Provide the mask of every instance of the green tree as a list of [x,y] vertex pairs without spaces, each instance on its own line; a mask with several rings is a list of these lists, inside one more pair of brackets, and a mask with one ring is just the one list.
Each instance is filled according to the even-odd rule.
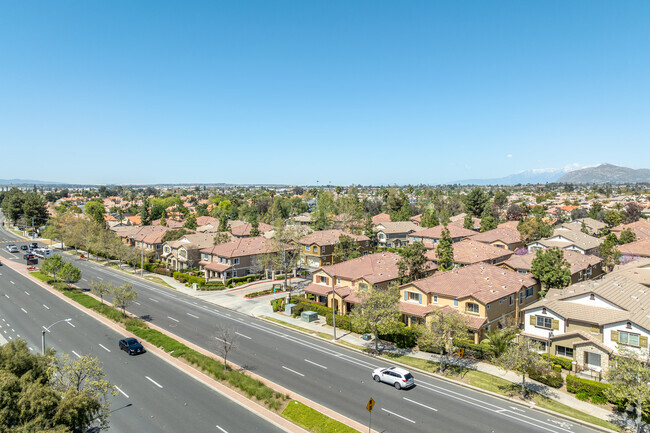
[[81,270],[70,262],[66,262],[62,267],[59,273],[59,277],[68,284],[73,284],[77,282],[81,279]]
[[603,211],[603,205],[599,202],[594,202],[590,208],[589,207],[588,216],[589,217],[596,220],[602,221],[604,216]]
[[526,337],[519,335],[515,343],[510,345],[506,351],[498,358],[497,362],[499,366],[506,370],[510,370],[519,373],[522,378],[521,387],[522,393],[525,397],[527,394],[527,390],[525,385],[526,381],[526,373],[530,370],[546,367],[547,363],[539,354],[541,347],[537,342]]
[[397,264],[398,268],[398,275],[401,282],[403,284],[423,278],[426,276],[426,265],[427,261],[425,255],[426,249],[421,242],[415,242],[402,248],[400,252],[400,258]]
[[602,243],[599,247],[599,254],[603,260],[603,264],[610,270],[612,269],[614,265],[618,265],[620,263],[621,253],[617,248],[618,243],[618,239],[614,233],[610,233]]
[[151,217],[150,204],[149,199],[146,195],[143,200],[142,205],[140,211],[141,219],[141,223],[144,227],[145,226],[151,225],[152,218]]
[[471,215],[468,213],[467,213],[464,218],[463,225],[464,228],[468,230],[474,230],[474,221],[472,215]]
[[334,245],[333,254],[333,259],[335,263],[352,259],[360,257],[361,255],[360,247],[357,241],[350,237],[342,233],[338,240]]
[[92,280],[90,283],[90,289],[91,293],[95,295],[100,297],[102,304],[103,302],[103,296],[104,296],[113,292],[115,287],[112,282],[108,282]]
[[650,383],[650,365],[647,350],[641,354],[636,353],[627,348],[619,348],[619,354],[612,363],[610,362],[606,377],[610,386],[606,391],[606,396],[612,401],[620,402],[620,406],[629,407],[634,410],[635,416],[634,421],[637,433],[641,432],[645,423],[644,419],[650,417],[650,388],[647,383]]
[[23,212],[23,206],[25,199],[25,194],[20,190],[16,188],[12,188],[12,189],[6,192],[2,201],[2,211],[7,218],[14,224],[15,224]]
[[442,231],[440,240],[436,248],[436,254],[438,265],[438,270],[445,272],[454,268],[454,261],[453,242],[448,229],[446,225]]
[[489,198],[487,194],[479,187],[475,187],[470,193],[465,196],[465,205],[466,213],[472,216],[476,217],[480,217],[484,212],[485,208],[488,204]]
[[186,219],[183,227],[184,227],[191,230],[196,230],[197,226],[197,218],[196,214],[189,214]]
[[610,210],[606,211],[603,218],[603,222],[607,224],[609,228],[617,226],[623,221],[623,216],[620,211],[613,210]]
[[517,221],[521,219],[524,215],[525,214],[522,208],[519,204],[515,203],[511,203],[506,212],[506,216],[507,220],[512,221]]
[[638,203],[634,202],[630,202],[626,204],[624,213],[625,215],[625,222],[628,223],[636,222],[641,218],[643,209]]
[[84,206],[84,212],[91,220],[100,225],[105,225],[105,209],[103,203],[95,201],[88,201]]
[[432,208],[426,208],[422,214],[420,226],[429,228],[430,227],[434,227],[440,224],[439,218],[437,212]]
[[500,210],[498,211],[503,211],[508,204],[508,194],[505,190],[500,190],[495,193],[493,201],[495,206]]
[[374,336],[375,346],[375,351],[379,352],[379,333],[388,333],[396,327],[400,321],[401,314],[399,310],[400,294],[398,284],[392,283],[385,289],[371,287],[369,289],[357,292],[360,302],[352,311],[351,318],[354,325],[357,329],[370,329]]
[[51,257],[44,260],[41,266],[41,271],[51,275],[56,278],[58,274],[66,263],[60,255],[56,254]]
[[468,338],[468,334],[467,317],[456,311],[445,312],[441,309],[435,309],[426,324],[421,327],[421,332],[418,341],[418,347],[425,348],[430,351],[438,350],[440,357],[440,371],[444,371],[445,365],[445,355],[454,352],[454,340],[464,340]]
[[543,296],[549,288],[557,288],[559,289],[567,287],[571,281],[570,265],[564,257],[564,253],[562,249],[555,247],[553,248],[537,250],[535,257],[532,262],[531,271],[532,275],[543,285],[543,292],[539,294]]
[[544,238],[550,237],[553,233],[553,228],[549,223],[544,222],[543,218],[538,215],[531,217],[521,219],[518,224],[517,229],[520,233],[521,240],[526,244]]
[[35,228],[46,224],[49,216],[44,198],[40,195],[35,193],[26,193],[23,205],[23,218],[26,224],[33,224]]
[[621,233],[619,237],[619,244],[621,245],[629,243],[636,241],[636,235],[632,230],[628,228],[629,229],[624,229]]
[[482,340],[480,344],[488,345],[491,349],[495,358],[499,358],[508,348],[510,346],[511,342],[516,336],[515,332],[510,332],[507,330],[497,329],[488,332],[487,337]]
[[289,299],[291,296],[291,288],[288,284],[288,274],[296,270],[301,257],[299,248],[296,248],[294,242],[299,236],[298,228],[291,226],[285,226],[280,220],[276,224],[273,236],[267,243],[269,252],[258,256],[257,265],[263,270],[275,270],[281,272],[284,276],[283,287],[285,291],[289,287]]
[[138,294],[136,291],[134,291],[131,284],[127,282],[119,286],[114,286],[112,292],[113,298],[113,302],[114,306],[122,310],[124,318],[126,317],[126,313],[125,309],[133,302],[137,300]]
[[496,219],[493,214],[492,210],[490,206],[486,206],[484,211],[481,217],[481,227],[479,231],[484,232],[495,229],[497,227],[498,223]]

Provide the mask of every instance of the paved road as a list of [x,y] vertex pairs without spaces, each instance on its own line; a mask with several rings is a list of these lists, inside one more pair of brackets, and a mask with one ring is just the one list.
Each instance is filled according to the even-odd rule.
[[372,369],[391,365],[387,361],[368,356],[244,315],[234,312],[123,273],[67,256],[65,260],[72,260],[83,270],[84,280],[78,284],[85,288],[93,278],[118,284],[129,281],[139,293],[138,303],[131,306],[129,311],[191,342],[216,353],[215,329],[217,325],[235,328],[239,334],[238,348],[229,355],[229,359],[262,376],[363,424],[369,422],[365,404],[371,396],[376,402],[372,422],[373,428],[386,433],[443,431],[448,432],[553,432],[557,433],[586,432],[592,430],[522,405],[515,404],[428,376],[416,377],[417,387],[407,391],[398,391],[386,385],[374,383],[370,376]]
[[277,433],[283,431],[182,372],[151,353],[131,357],[118,349],[119,334],[55,296],[6,266],[1,266],[0,271],[0,332],[6,340],[25,339],[32,350],[40,351],[42,326],[48,326],[58,320],[72,318],[70,324],[63,322],[54,326],[46,336],[46,345],[73,356],[93,355],[101,360],[109,381],[119,387],[119,394],[111,400],[110,431],[129,433],[136,432],[252,432]]

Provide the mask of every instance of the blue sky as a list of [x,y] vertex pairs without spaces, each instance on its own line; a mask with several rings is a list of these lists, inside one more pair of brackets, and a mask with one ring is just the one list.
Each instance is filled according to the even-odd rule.
[[496,178],[527,169],[589,165],[607,162],[634,168],[650,168],[650,33],[647,29],[650,2],[580,1],[334,1],[113,1],[109,2],[49,1],[19,2],[0,0],[0,178],[23,178],[82,183],[133,183],[202,182],[320,184],[432,184],[468,178]]

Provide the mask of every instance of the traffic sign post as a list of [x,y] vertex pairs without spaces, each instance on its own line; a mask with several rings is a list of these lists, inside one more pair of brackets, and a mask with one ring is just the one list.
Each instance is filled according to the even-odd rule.
[[375,402],[372,398],[370,398],[366,406],[366,408],[369,412],[369,433],[371,433],[371,416],[373,408],[374,408]]

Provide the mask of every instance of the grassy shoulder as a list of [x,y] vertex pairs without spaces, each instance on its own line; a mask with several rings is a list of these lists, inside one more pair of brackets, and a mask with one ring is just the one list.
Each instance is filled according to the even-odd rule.
[[280,414],[285,418],[303,428],[314,433],[358,433],[358,430],[352,428],[336,420],[332,419],[313,409],[297,401],[291,400]]
[[266,316],[262,316],[260,317],[266,320],[289,328],[294,329],[314,335],[324,339],[331,340],[332,336],[326,333],[313,331],[307,329],[278,319]]
[[145,279],[151,282],[153,282],[171,289],[176,291],[176,288],[175,288],[163,280],[162,278],[154,276],[146,276]]
[[[447,369],[447,377],[492,392],[509,397],[516,397],[519,393],[520,385],[490,374],[476,370],[466,369],[461,370],[457,367]],[[619,427],[602,419],[577,410],[571,407],[537,393],[531,391],[531,399],[538,407],[553,411],[567,416],[587,422],[616,431],[620,431]],[[382,357],[429,372],[437,373],[439,369],[439,363],[434,361],[394,354],[380,355]]]

